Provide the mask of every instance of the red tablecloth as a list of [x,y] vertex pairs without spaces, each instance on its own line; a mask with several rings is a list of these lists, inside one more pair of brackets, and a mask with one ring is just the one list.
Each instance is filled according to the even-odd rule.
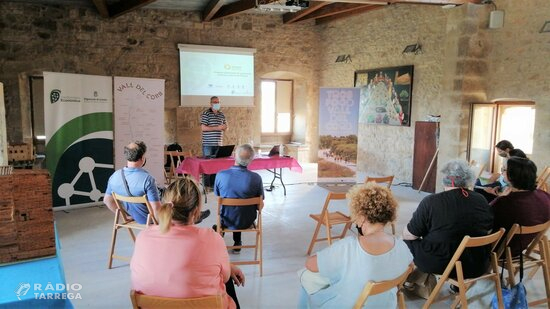
[[[197,180],[200,180],[200,174],[214,174],[221,170],[229,169],[235,163],[235,159],[231,157],[229,158],[217,158],[213,159],[193,158],[188,157],[177,167],[176,172],[183,174],[189,174]],[[271,157],[257,157],[249,164],[248,168],[251,170],[270,169],[279,168],[288,168],[293,171],[302,173],[302,168],[294,158],[290,157],[285,157],[273,156]]]

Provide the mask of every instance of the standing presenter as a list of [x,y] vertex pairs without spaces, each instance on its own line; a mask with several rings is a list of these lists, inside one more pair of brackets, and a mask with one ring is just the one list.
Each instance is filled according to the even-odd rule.
[[[223,133],[228,128],[226,119],[224,114],[220,111],[221,107],[220,100],[217,96],[210,97],[210,108],[202,112],[201,117],[202,144],[203,156],[206,157],[211,157],[215,156],[218,149],[222,144]],[[204,175],[203,184],[205,187],[212,188],[215,180],[215,174]]]

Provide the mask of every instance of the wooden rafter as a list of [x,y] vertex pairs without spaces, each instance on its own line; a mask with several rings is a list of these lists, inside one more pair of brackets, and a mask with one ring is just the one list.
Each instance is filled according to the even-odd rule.
[[330,16],[340,14],[352,12],[352,11],[372,6],[373,5],[367,4],[345,3],[331,3],[331,4],[313,12],[301,18],[299,21],[303,21],[311,19],[316,19]]
[[205,8],[202,13],[203,21],[210,21],[223,5],[224,1],[222,0],[211,0]]
[[354,11],[341,14],[337,14],[325,17],[319,18],[316,19],[315,22],[317,25],[327,23],[338,19],[347,18],[347,17],[363,13],[369,11],[380,9],[384,8],[386,6],[380,5],[373,5],[369,6],[365,6],[365,7],[354,10]]
[[441,5],[452,4],[459,5],[467,3],[473,3],[478,4],[482,2],[482,0],[323,0],[323,1],[335,3],[345,3],[368,4],[388,4],[397,3],[420,4],[426,4]]
[[299,20],[304,17],[318,10],[327,5],[331,4],[330,2],[320,1],[310,1],[309,3],[309,7],[306,9],[293,13],[285,13],[283,16],[283,21],[285,24],[292,23]]
[[109,18],[109,13],[108,4],[107,6],[106,0],[93,0],[93,2],[99,12],[100,16],[104,17],[105,18]]
[[126,1],[122,1],[109,5],[109,9],[110,17],[114,18],[132,11],[137,9],[148,4],[155,2],[157,0],[124,0]]
[[211,19],[211,20],[234,15],[238,14],[242,12],[256,7],[256,0],[241,0],[236,2],[235,2],[222,6],[218,11]]

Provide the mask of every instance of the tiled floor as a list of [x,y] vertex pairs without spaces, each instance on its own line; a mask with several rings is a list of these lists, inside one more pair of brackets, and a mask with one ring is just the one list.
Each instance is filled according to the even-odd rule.
[[[264,224],[264,264],[263,277],[259,277],[259,266],[242,266],[246,279],[246,286],[237,288],[237,294],[242,308],[295,308],[298,300],[299,282],[295,272],[304,265],[307,250],[315,225],[308,214],[319,212],[326,196],[326,191],[316,185],[316,164],[304,165],[304,173],[300,174],[283,170],[288,195],[284,196],[282,188],[278,186],[273,192],[266,192],[263,216]],[[58,230],[62,246],[62,254],[67,282],[82,284],[82,299],[72,301],[76,308],[130,308],[129,292],[130,288],[130,276],[128,264],[115,259],[115,269],[107,270],[107,259],[111,235],[113,215],[106,207],[91,207],[68,212],[60,211],[55,213]],[[402,230],[420,201],[426,194],[401,186],[393,186],[392,189],[400,204],[397,226],[398,231]],[[534,279],[526,282],[529,299],[540,299],[544,293],[544,285],[540,270]],[[127,234],[123,230],[118,239],[117,253],[131,255],[133,246]],[[407,307],[412,308],[420,308],[425,301],[415,298],[407,298]],[[214,196],[210,193],[205,207],[215,213],[216,209]],[[199,225],[211,228],[216,216],[212,215]],[[435,308],[449,308],[450,301],[443,301],[433,306]],[[233,259],[244,258],[253,253],[244,251],[239,255],[229,255]],[[261,172],[265,185],[271,182],[270,173]],[[334,204],[337,209],[347,210],[344,201]],[[313,251],[324,248],[327,244],[319,243]],[[225,235],[226,243],[231,244],[231,235]],[[440,296],[448,295],[446,288]],[[248,237],[243,235],[244,242]]]

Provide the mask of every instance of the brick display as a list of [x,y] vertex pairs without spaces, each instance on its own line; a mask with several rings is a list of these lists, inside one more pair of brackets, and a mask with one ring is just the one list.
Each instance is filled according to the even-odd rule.
[[39,257],[54,255],[56,254],[50,178],[46,170],[14,170],[13,174],[5,176],[0,176],[0,263],[9,263]]

